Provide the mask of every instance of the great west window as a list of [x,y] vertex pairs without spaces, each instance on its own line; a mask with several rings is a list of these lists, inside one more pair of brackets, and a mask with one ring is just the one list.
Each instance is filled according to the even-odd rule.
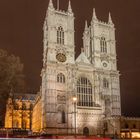
[[77,105],[79,106],[83,106],[92,107],[93,105],[93,98],[92,89],[92,85],[90,81],[86,78],[84,77],[80,77],[77,82],[77,96],[78,100]]

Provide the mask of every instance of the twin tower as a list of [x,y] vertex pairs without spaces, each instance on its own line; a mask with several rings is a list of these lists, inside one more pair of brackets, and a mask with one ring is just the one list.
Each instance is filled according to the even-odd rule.
[[[71,3],[69,2],[67,11],[56,10],[53,5],[52,0],[49,1],[48,9],[46,15],[43,29],[44,31],[44,36],[43,43],[44,41],[43,52],[43,66],[41,74],[42,78],[42,83],[40,92],[40,96],[38,98],[33,112],[33,131],[42,131],[48,134],[79,134],[88,135],[101,134],[105,131],[104,127],[109,127],[105,129],[108,130],[113,131],[111,126],[107,120],[112,117],[121,115],[120,95],[119,72],[117,69],[115,31],[114,25],[111,18],[110,13],[109,16],[108,23],[102,22],[98,20],[96,16],[95,9],[93,10],[93,14],[91,22],[89,27],[85,22],[85,27],[83,35],[83,48],[79,56],[75,58],[75,39],[74,21],[75,17],[71,7]],[[41,115],[39,119],[34,116],[38,109]]]

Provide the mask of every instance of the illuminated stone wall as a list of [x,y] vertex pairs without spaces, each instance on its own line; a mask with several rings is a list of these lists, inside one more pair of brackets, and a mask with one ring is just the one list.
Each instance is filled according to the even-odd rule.
[[121,117],[120,122],[120,126],[121,138],[130,139],[128,138],[135,139],[140,139],[140,118],[136,117],[138,118],[134,117]]
[[[103,119],[113,116],[117,116],[121,115],[120,95],[119,72],[117,69],[115,30],[115,28],[110,13],[109,15],[108,22],[103,22],[99,20],[96,16],[95,8],[93,11],[92,21],[88,24],[86,21],[83,37],[83,46],[80,54],[75,60],[75,44],[74,37],[75,39],[74,20],[75,18],[72,10],[71,3],[69,2],[67,11],[63,11],[59,9],[55,9],[53,5],[52,0],[50,0],[44,23],[43,54],[43,66],[41,74],[42,78],[41,92],[42,112],[42,130],[46,130],[46,133],[51,134],[75,134],[75,122],[76,124],[76,133],[86,135],[103,134]],[[76,106],[74,106],[73,99],[74,95],[77,97],[77,101]]]
[[20,95],[16,94],[18,95],[13,95],[10,97],[9,97],[6,107],[5,124],[5,128],[9,128],[24,129],[31,129],[32,110],[34,102],[34,96],[30,95]]
[[38,96],[35,103],[33,110],[32,119],[32,131],[35,132],[40,132],[42,129],[41,130],[42,126],[41,127],[42,123],[41,125],[42,121],[42,111],[41,106],[42,104],[40,103],[42,103],[40,99],[40,96]]

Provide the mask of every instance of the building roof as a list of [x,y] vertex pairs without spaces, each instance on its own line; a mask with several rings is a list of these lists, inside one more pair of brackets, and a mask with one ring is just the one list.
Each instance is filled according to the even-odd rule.
[[36,94],[27,94],[29,93],[25,94],[19,93],[14,93],[13,95],[13,99],[24,100],[30,100],[34,101],[36,97]]
[[85,52],[81,52],[81,53],[76,60],[76,62],[81,63],[83,63],[90,64],[89,60],[87,58],[84,53]]

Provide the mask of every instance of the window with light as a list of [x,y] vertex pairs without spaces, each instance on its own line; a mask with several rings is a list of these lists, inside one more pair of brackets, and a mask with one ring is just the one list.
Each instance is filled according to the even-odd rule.
[[77,82],[77,99],[78,97],[77,102],[78,100],[77,105],[79,106],[92,107],[93,105],[93,100],[92,89],[92,85],[90,81],[86,78],[84,77],[80,77]]

